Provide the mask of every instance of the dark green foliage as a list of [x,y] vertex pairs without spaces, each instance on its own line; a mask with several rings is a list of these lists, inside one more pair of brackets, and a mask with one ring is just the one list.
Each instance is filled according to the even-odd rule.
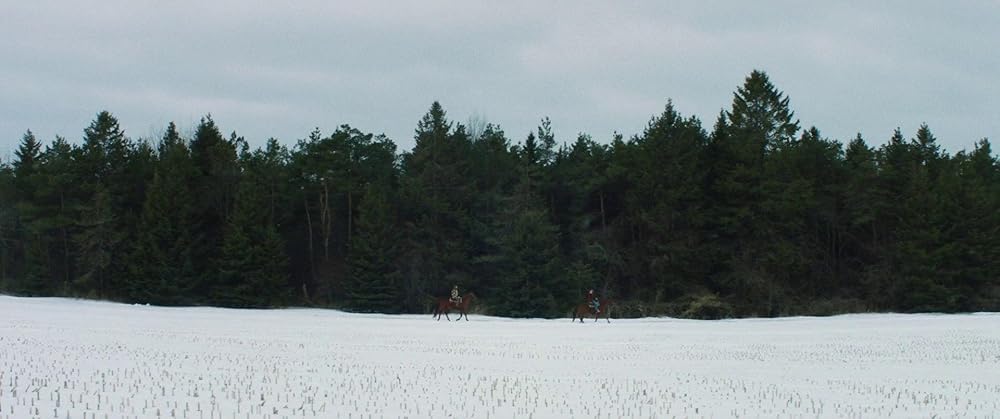
[[627,207],[631,209],[627,217],[634,239],[627,254],[637,277],[646,277],[654,288],[648,292],[655,300],[677,298],[697,288],[707,273],[708,260],[704,257],[705,238],[703,234],[705,198],[704,188],[705,172],[699,167],[708,139],[697,118],[683,118],[669,101],[664,112],[651,120],[642,136],[634,139],[625,164],[632,168],[628,175],[631,186],[625,197]]
[[283,230],[296,238],[289,243],[294,247],[292,265],[298,267],[296,287],[304,298],[313,302],[331,303],[350,290],[344,288],[344,281],[349,275],[346,264],[347,250],[353,242],[358,197],[363,194],[369,184],[377,184],[393,190],[398,182],[395,145],[383,136],[367,134],[343,124],[337,131],[325,138],[317,128],[306,140],[299,141],[287,169],[288,182],[276,182],[279,191],[283,186],[285,192],[275,194],[286,203],[278,206],[289,220],[278,222],[287,226]]
[[[24,271],[26,280],[35,276],[45,282],[41,287],[49,294],[67,292],[75,274],[76,264],[72,261],[75,250],[74,237],[80,230],[81,209],[85,200],[85,188],[77,179],[74,155],[77,149],[58,136],[42,155],[35,175],[23,180],[32,185],[32,201],[21,200],[18,204],[22,231],[25,235],[21,243],[25,248]],[[34,249],[29,257],[28,249]]]
[[572,291],[567,285],[567,276],[558,268],[561,264],[559,254],[558,227],[551,222],[548,213],[542,205],[531,177],[531,168],[540,163],[529,155],[524,155],[521,162],[521,179],[511,195],[504,200],[504,207],[496,221],[494,228],[496,236],[496,272],[503,276],[496,281],[492,292],[495,311],[501,315],[519,317],[553,317],[561,314]]
[[683,312],[679,313],[682,317],[696,319],[721,319],[733,317],[733,308],[727,303],[714,294],[705,294],[692,299],[687,305]]
[[473,203],[475,181],[470,175],[472,143],[461,125],[453,126],[440,104],[435,102],[417,125],[413,153],[403,155],[401,187],[405,236],[408,246],[404,256],[403,276],[404,288],[409,290],[406,300],[408,306],[412,307],[425,297],[416,292],[443,295],[455,284],[467,289],[472,278],[472,266],[469,262],[473,253],[471,247],[472,224],[470,213]]
[[211,302],[218,305],[241,307],[267,307],[287,302],[287,260],[284,243],[273,220],[269,201],[266,172],[262,170],[269,162],[267,152],[258,151],[244,158],[245,165],[244,176],[239,185],[231,214],[225,230],[216,278],[211,285]]
[[107,298],[112,290],[111,285],[115,282],[115,278],[112,274],[112,267],[121,260],[116,252],[122,242],[122,233],[116,227],[117,219],[111,206],[111,198],[109,192],[101,187],[97,188],[91,200],[82,211],[82,217],[80,223],[81,231],[76,237],[77,244],[79,251],[78,263],[79,267],[79,278],[73,286],[77,293],[83,295],[91,295],[98,298]]
[[13,162],[12,174],[16,180],[16,188],[23,200],[30,200],[33,189],[30,183],[32,177],[36,172],[40,164],[41,154],[41,144],[29,129],[24,135],[21,143],[18,148],[14,153],[16,158]]
[[400,251],[400,238],[398,218],[395,213],[396,204],[392,200],[386,185],[369,185],[362,198],[358,210],[357,231],[350,247],[348,262],[350,266],[347,289],[347,306],[354,310],[370,312],[397,313],[403,310],[403,291],[400,271],[398,267]]
[[194,200],[191,186],[195,178],[195,170],[188,148],[177,132],[175,125],[171,122],[158,147],[158,159],[154,165],[154,176],[148,187],[139,223],[137,238],[132,255],[132,276],[128,288],[128,299],[156,304],[188,304],[196,301],[190,293],[197,288],[198,279],[194,258]]
[[770,150],[781,146],[793,140],[799,128],[797,120],[793,121],[794,115],[789,106],[789,99],[772,84],[764,72],[754,70],[746,79],[743,86],[736,91],[731,110],[726,115],[729,122],[729,128],[735,132],[737,136],[742,137],[750,153],[756,152],[755,148],[760,147]]
[[198,232],[194,238],[193,253],[200,256],[195,259],[195,269],[200,275],[197,292],[203,297],[210,294],[218,279],[215,274],[216,268],[211,262],[220,256],[224,232],[229,219],[239,182],[239,170],[235,139],[226,140],[210,115],[202,119],[190,144],[191,158],[194,164],[195,176],[191,186],[194,197],[194,231]]
[[16,193],[15,178],[12,168],[4,162],[0,160],[0,290],[12,289],[11,282],[16,260],[15,255],[15,244],[19,242],[15,231],[18,227],[15,205],[18,201]]
[[910,139],[898,128],[884,144],[870,147],[860,135],[845,144],[824,137],[816,127],[801,130],[787,98],[761,71],[753,71],[736,90],[731,104],[707,132],[697,118],[683,116],[670,101],[639,136],[599,138],[584,134],[560,143],[547,117],[521,142],[513,145],[500,127],[478,118],[470,129],[449,120],[443,107],[435,102],[417,124],[414,150],[400,154],[391,140],[343,125],[327,136],[317,129],[289,150],[273,138],[256,150],[235,133],[226,138],[210,116],[203,118],[188,143],[172,123],[158,143],[127,138],[112,114],[99,112],[78,146],[58,137],[46,147],[28,130],[10,161],[0,162],[0,291],[25,295],[71,295],[168,305],[208,304],[241,307],[267,307],[302,304],[391,313],[427,312],[433,297],[446,296],[452,285],[477,294],[476,312],[508,316],[551,317],[566,315],[588,288],[619,301],[617,315],[666,315],[701,318],[803,314],[829,315],[847,311],[998,311],[1000,304],[1000,166],[988,140],[951,155],[941,148],[930,128],[922,124]]

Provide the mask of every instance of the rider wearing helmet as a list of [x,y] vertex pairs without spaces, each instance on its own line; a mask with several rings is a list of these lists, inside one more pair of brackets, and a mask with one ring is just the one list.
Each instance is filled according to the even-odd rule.
[[461,304],[462,300],[462,298],[459,294],[459,290],[457,285],[454,285],[451,291],[451,294],[449,300],[450,301],[454,304]]

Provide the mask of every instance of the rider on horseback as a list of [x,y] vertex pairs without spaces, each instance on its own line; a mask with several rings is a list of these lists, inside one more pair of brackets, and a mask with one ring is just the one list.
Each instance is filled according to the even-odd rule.
[[596,313],[600,313],[600,302],[593,289],[590,289],[585,298],[585,303],[589,307]]
[[449,299],[452,303],[456,305],[461,304],[462,300],[462,298],[459,293],[458,285],[454,285],[452,290],[451,291],[451,295]]

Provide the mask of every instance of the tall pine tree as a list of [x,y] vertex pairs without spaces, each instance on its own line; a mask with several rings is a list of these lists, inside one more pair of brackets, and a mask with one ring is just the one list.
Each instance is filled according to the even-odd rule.
[[287,281],[288,260],[284,242],[272,220],[268,204],[267,183],[259,170],[264,153],[259,150],[244,163],[245,174],[239,185],[231,215],[227,223],[218,262],[217,279],[211,286],[211,299],[216,305],[237,307],[267,307],[287,303],[289,296]]
[[397,265],[400,252],[400,241],[399,226],[394,204],[385,185],[370,184],[367,189],[360,203],[356,234],[351,243],[349,254],[349,275],[346,288],[349,307],[355,310],[389,313],[400,312],[404,307],[401,273]]
[[172,122],[158,145],[159,155],[155,167],[155,173],[147,191],[139,225],[137,238],[132,255],[132,274],[128,289],[130,300],[163,305],[203,303],[194,293],[199,279],[196,271],[193,250],[195,233],[194,196],[191,189],[196,173],[188,148]]

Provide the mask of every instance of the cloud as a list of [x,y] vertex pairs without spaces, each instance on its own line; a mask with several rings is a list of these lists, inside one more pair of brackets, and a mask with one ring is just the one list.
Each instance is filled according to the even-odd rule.
[[752,69],[764,69],[787,95],[804,126],[816,125],[831,138],[846,140],[861,131],[872,144],[882,143],[897,125],[910,134],[926,121],[949,151],[967,148],[982,136],[997,137],[1000,123],[995,117],[1000,89],[995,81],[1000,57],[989,52],[1000,31],[990,20],[999,14],[997,3],[917,4],[906,2],[803,4],[796,2],[642,2],[623,4],[600,2],[370,2],[366,3],[306,1],[283,4],[237,1],[201,2],[112,1],[90,4],[44,1],[16,2],[4,7],[8,23],[0,27],[0,135],[0,151],[14,146],[28,127],[48,141],[57,133],[76,140],[97,111],[105,108],[115,113],[132,136],[147,136],[171,120],[192,125],[209,112],[226,131],[237,130],[255,145],[272,136],[290,144],[317,126],[329,131],[343,123],[390,136],[404,150],[411,148],[413,129],[432,101],[441,100],[453,120],[478,112],[503,127],[514,142],[521,141],[543,116],[550,116],[560,141],[572,141],[578,132],[590,133],[599,141],[609,140],[612,132],[639,133],[670,97],[683,114],[700,116],[708,129],[720,109],[729,107],[733,92]]

